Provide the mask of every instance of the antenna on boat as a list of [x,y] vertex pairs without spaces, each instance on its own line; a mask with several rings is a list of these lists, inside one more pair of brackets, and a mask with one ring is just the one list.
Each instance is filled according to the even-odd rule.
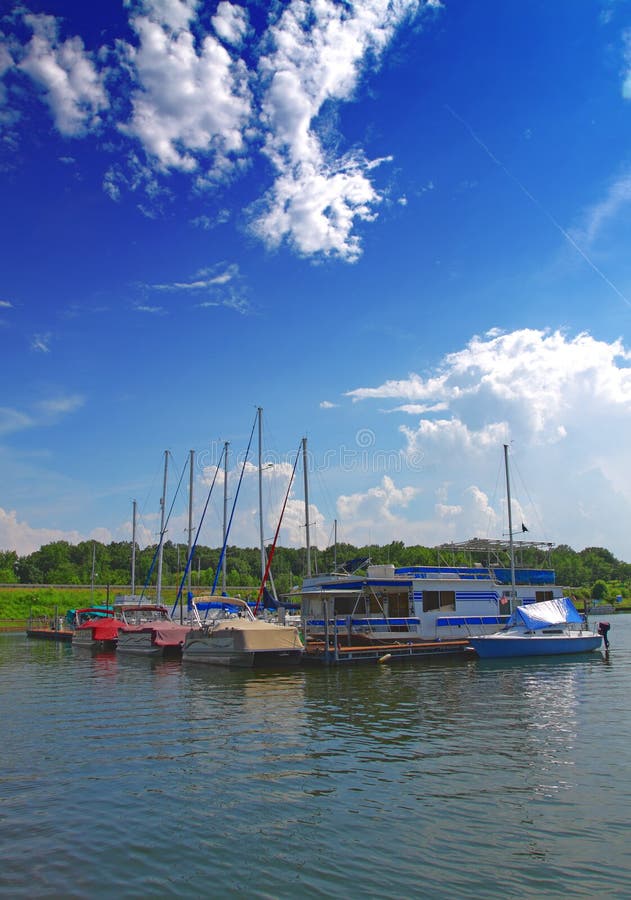
[[512,613],[516,604],[516,591],[515,574],[514,551],[512,523],[512,516],[509,467],[508,454],[509,445],[504,443],[504,453],[507,495],[508,515],[510,567],[511,569],[511,595],[510,612]]

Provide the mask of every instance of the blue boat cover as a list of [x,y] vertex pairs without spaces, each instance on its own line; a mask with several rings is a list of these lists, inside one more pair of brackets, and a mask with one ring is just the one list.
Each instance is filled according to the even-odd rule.
[[508,625],[522,625],[531,630],[537,630],[551,626],[570,623],[582,623],[582,617],[569,598],[559,598],[518,607],[509,621]]

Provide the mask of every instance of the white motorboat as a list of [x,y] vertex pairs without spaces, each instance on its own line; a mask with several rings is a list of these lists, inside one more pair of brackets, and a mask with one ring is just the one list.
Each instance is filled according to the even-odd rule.
[[470,638],[470,644],[481,658],[486,659],[574,654],[589,652],[601,648],[603,635],[589,630],[582,617],[568,597],[517,607],[506,627],[499,632]]
[[[246,602],[238,598],[212,597],[195,599],[193,606],[198,618],[198,626],[188,631],[184,642],[182,654],[184,662],[195,662],[215,665],[249,667],[265,665],[295,665],[301,661],[304,649],[297,627],[272,623],[255,618]],[[206,618],[202,621],[199,615],[203,610]]]

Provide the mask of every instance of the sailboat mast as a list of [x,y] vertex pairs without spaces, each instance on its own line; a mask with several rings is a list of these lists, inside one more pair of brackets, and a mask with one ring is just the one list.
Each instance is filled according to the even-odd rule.
[[[187,585],[189,594],[191,591],[191,567],[188,561],[191,557],[193,528],[193,502],[194,480],[194,460],[195,452],[192,448],[189,452],[189,497],[188,522],[187,567],[188,565]],[[183,606],[182,599],[180,596],[180,623],[183,624]]]
[[309,510],[308,475],[307,448],[307,439],[305,436],[302,441],[304,487],[305,517],[306,541],[306,549],[307,577],[311,577],[311,556],[310,533]]
[[507,495],[508,515],[509,539],[509,547],[511,574],[511,595],[510,612],[512,613],[516,604],[516,589],[513,539],[512,516],[512,509],[510,487],[510,480],[508,454],[509,445],[504,443],[504,453]]
[[337,518],[334,521],[334,564],[333,571],[336,572],[337,570]]
[[266,568],[266,561],[264,541],[262,493],[262,414],[263,410],[260,406],[258,409],[258,481],[259,503],[259,521],[260,543],[261,577],[263,579]]
[[158,556],[157,569],[156,603],[161,603],[162,576],[163,554],[163,544],[165,525],[165,512],[168,466],[168,450],[164,450],[164,454],[165,460],[164,465],[163,488],[160,504],[161,512],[161,519]]
[[95,559],[96,549],[95,551],[96,544],[93,540],[92,554],[91,577],[91,606],[94,606],[94,595],[95,573]]
[[[224,442],[224,482],[223,505],[223,542],[225,543],[227,535],[228,509],[228,453],[229,441]],[[225,595],[227,589],[227,558],[225,553],[222,565],[222,590]]]
[[135,594],[135,579],[136,557],[136,528],[137,506],[136,500],[132,500],[132,542],[131,565],[131,590],[132,598]]

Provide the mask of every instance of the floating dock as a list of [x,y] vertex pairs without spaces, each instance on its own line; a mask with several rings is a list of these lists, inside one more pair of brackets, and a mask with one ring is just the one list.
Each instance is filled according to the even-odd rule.
[[73,637],[74,631],[69,629],[55,629],[43,627],[26,628],[27,637],[35,639],[50,640],[60,642],[71,642]]
[[303,658],[303,664],[316,663],[334,665],[367,662],[381,662],[432,657],[443,655],[470,656],[470,646],[468,640],[436,640],[430,641],[398,642],[354,645],[332,644],[327,645],[324,641],[308,641]]

